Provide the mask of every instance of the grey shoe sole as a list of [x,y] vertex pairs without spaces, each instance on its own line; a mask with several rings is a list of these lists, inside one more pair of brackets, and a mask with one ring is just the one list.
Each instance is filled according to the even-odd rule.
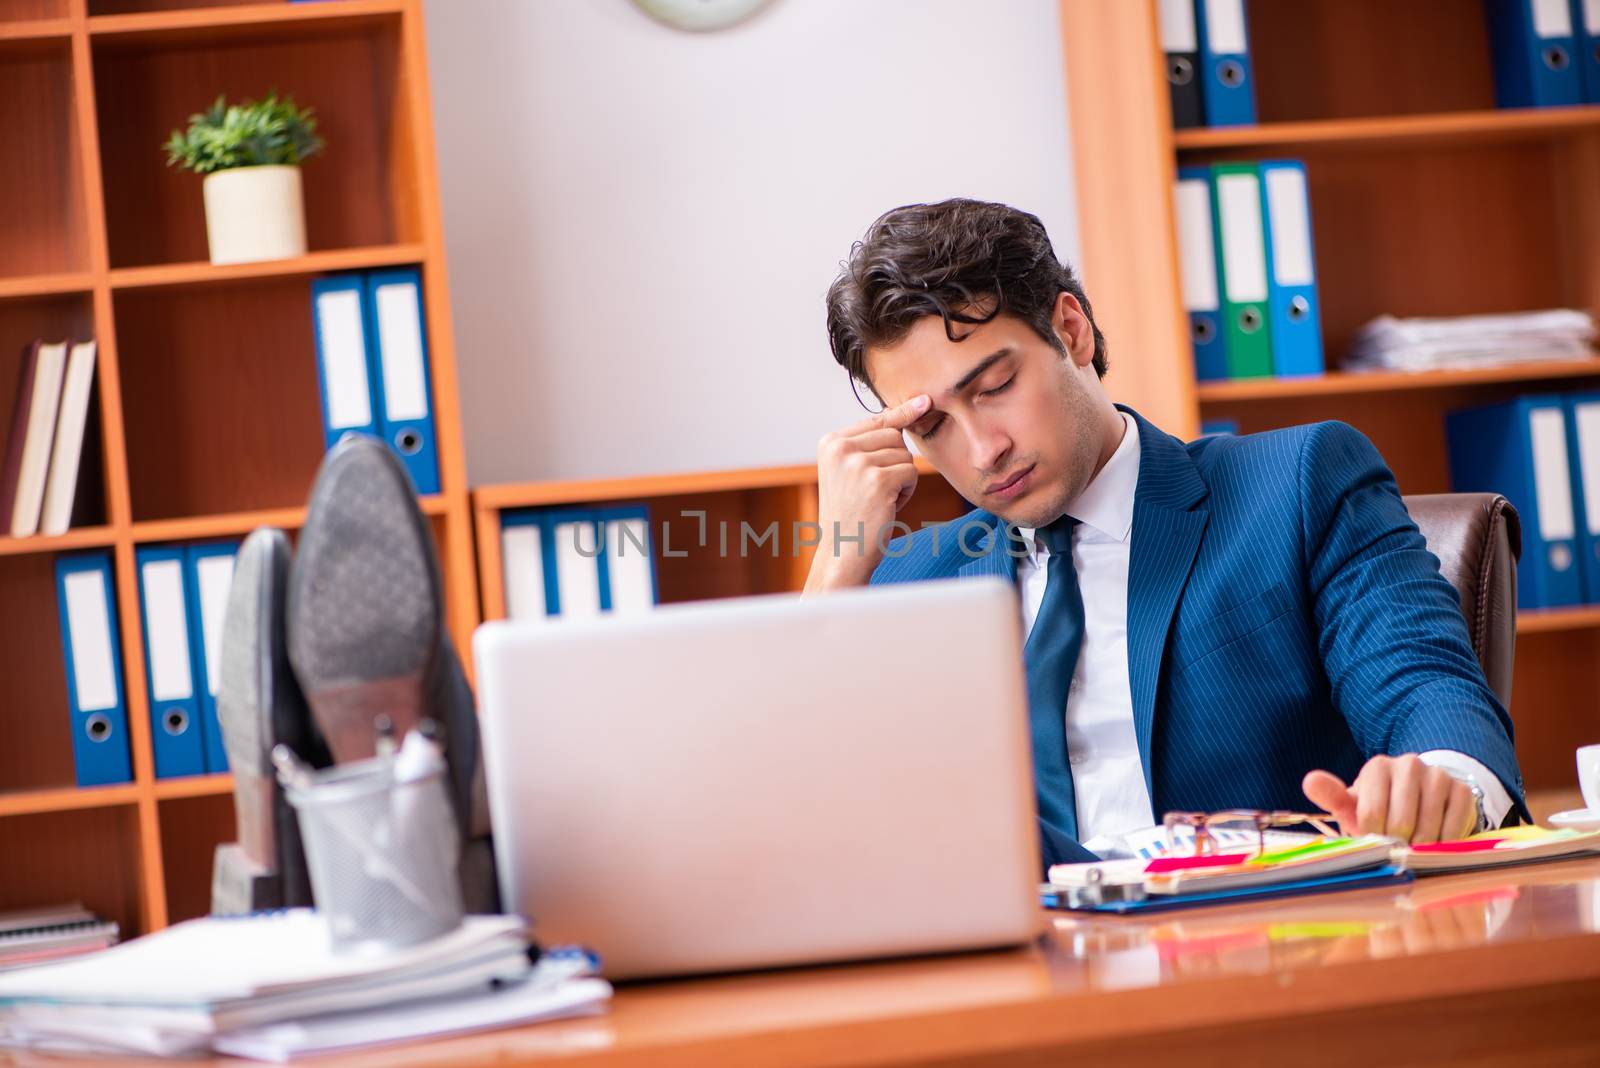
[[270,757],[271,747],[282,741],[313,765],[328,763],[327,755],[310,722],[309,714],[290,666],[285,641],[285,606],[291,554],[290,543],[282,531],[261,527],[246,538],[238,553],[223,628],[218,695],[218,717],[234,781],[235,810],[239,829],[238,845],[219,848],[214,876],[213,912],[231,913],[311,904],[311,890],[295,815],[276,779]]
[[352,438],[338,444],[325,459],[315,485],[291,575],[288,597],[289,655],[334,760],[340,763],[372,756],[375,746],[374,718],[386,714],[402,735],[426,715],[426,677],[439,642],[442,623],[441,585],[426,520],[416,505],[411,484],[401,464],[383,444],[371,438]]

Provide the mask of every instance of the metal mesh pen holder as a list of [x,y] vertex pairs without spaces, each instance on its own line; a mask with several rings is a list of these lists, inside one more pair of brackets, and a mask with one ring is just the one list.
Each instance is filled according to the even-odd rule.
[[316,906],[327,918],[334,948],[343,951],[377,951],[417,943],[453,930],[462,922],[463,907],[457,873],[461,842],[440,770],[411,782],[395,782],[389,761],[374,759],[338,766],[314,773],[308,783],[285,784],[287,797],[297,812]]

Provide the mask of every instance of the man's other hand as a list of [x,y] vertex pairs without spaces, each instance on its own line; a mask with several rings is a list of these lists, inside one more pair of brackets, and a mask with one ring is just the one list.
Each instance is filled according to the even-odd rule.
[[1307,774],[1302,782],[1305,794],[1312,803],[1336,818],[1344,834],[1385,834],[1417,845],[1455,839],[1473,832],[1478,810],[1471,789],[1442,768],[1425,764],[1415,753],[1393,757],[1381,755],[1370,759],[1349,787],[1336,775],[1320,769]]

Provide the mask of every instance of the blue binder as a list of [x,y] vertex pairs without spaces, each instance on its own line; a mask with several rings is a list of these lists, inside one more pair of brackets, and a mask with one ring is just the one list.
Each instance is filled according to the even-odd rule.
[[152,745],[156,777],[161,778],[201,774],[206,770],[203,733],[192,646],[191,597],[187,590],[185,554],[181,547],[140,547],[136,553],[141,605],[141,622]]
[[1269,319],[1274,373],[1281,377],[1319,375],[1325,370],[1314,260],[1314,248],[1305,164],[1295,160],[1268,160],[1260,163],[1263,204],[1263,220],[1269,252]]
[[1181,167],[1174,193],[1174,207],[1180,257],[1180,277],[1183,300],[1189,317],[1196,376],[1201,382],[1227,379],[1226,347],[1221,320],[1220,272],[1213,223],[1214,211],[1210,170],[1205,167]]
[[[645,610],[660,602],[649,513],[646,506],[638,504],[602,508],[593,513],[601,533],[600,580],[601,607],[604,612],[630,613]],[[731,545],[729,552],[738,552],[738,545]]]
[[1248,125],[1257,122],[1253,75],[1249,51],[1245,0],[1195,0],[1200,42],[1200,63],[1203,76],[1202,94],[1206,123],[1210,126]]
[[343,274],[314,279],[311,286],[319,386],[326,447],[330,448],[349,433],[380,434],[372,385],[363,278],[358,274]]
[[1452,488],[1458,492],[1500,492],[1516,507],[1522,518],[1524,545],[1518,569],[1518,607],[1526,609],[1577,605],[1584,600],[1584,577],[1577,542],[1577,523],[1564,403],[1559,395],[1523,396],[1512,401],[1448,414],[1446,421]]
[[76,776],[79,787],[128,782],[132,779],[125,696],[116,617],[112,560],[107,550],[58,556],[55,563],[58,609],[61,623]]
[[1572,10],[1567,0],[1485,0],[1488,29],[1491,40],[1497,101],[1502,108],[1555,106],[1581,104],[1585,98]]
[[238,544],[230,541],[190,545],[185,551],[186,586],[189,597],[189,617],[194,673],[204,744],[206,770],[212,774],[229,771],[226,752],[217,710],[216,692],[219,682],[222,631]]
[[[542,512],[542,549],[547,597],[547,614],[551,616],[590,618],[606,610],[605,568],[601,559],[603,548],[595,511],[583,509],[550,509]],[[586,533],[572,531],[573,526],[588,528]]]
[[381,436],[402,459],[419,494],[437,494],[440,487],[420,271],[414,268],[370,272],[366,279],[366,314],[372,357],[373,397]]
[[1575,39],[1577,43],[1578,62],[1585,93],[1585,100],[1589,103],[1600,103],[1600,0],[1572,0]]
[[1578,553],[1584,578],[1584,601],[1590,604],[1600,604],[1600,392],[1567,394],[1563,399],[1566,409],[1568,440],[1577,528]]
[[505,511],[500,516],[503,582],[507,618],[524,620],[549,618],[552,614],[552,592],[548,583],[544,549],[548,539],[542,511],[526,509]]

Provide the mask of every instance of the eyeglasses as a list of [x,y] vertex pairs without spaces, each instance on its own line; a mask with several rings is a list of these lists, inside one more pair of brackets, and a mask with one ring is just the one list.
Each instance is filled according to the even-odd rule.
[[[1196,812],[1168,812],[1162,820],[1170,855],[1211,856],[1233,849],[1254,847],[1257,856],[1266,851],[1265,835],[1268,830],[1309,825],[1326,837],[1340,837],[1333,824],[1335,819],[1331,814],[1237,809],[1210,813]],[[1188,827],[1190,834],[1180,833]]]

